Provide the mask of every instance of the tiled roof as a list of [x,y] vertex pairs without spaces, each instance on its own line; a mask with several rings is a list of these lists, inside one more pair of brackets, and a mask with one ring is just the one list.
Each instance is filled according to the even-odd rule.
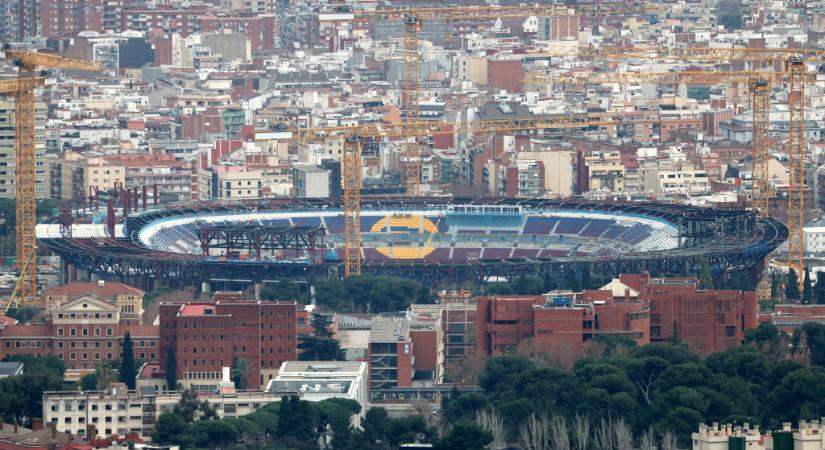
[[50,327],[46,324],[31,324],[27,325],[21,324],[11,325],[5,327],[3,331],[3,337],[6,338],[24,337],[45,336],[50,336],[51,334]]
[[44,293],[44,295],[66,295],[71,299],[81,297],[92,293],[98,297],[105,298],[115,297],[124,294],[143,295],[143,291],[125,284],[116,282],[105,282],[102,285],[96,282],[76,282],[48,289]]

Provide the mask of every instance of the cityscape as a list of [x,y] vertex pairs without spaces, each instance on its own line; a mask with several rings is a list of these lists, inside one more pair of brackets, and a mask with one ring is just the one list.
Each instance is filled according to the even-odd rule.
[[540,3],[491,0],[0,0],[0,450],[825,450],[825,0],[546,0]]

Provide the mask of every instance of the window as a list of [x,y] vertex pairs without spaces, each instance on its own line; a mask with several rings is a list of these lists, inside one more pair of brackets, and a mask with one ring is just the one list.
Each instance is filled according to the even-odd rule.
[[70,336],[76,336],[76,330],[73,328],[71,328],[70,331]]

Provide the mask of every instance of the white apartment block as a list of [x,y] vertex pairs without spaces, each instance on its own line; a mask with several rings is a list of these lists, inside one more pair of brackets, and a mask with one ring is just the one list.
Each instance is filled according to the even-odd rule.
[[[45,392],[43,396],[43,423],[52,423],[58,431],[65,432],[80,436],[86,436],[88,426],[93,426],[99,436],[107,437],[113,434],[124,435],[129,432],[138,433],[142,436],[147,436],[151,433],[160,414],[171,411],[181,398],[180,392],[158,393],[152,387],[142,387],[135,391],[129,391],[123,383],[114,383],[108,391],[75,391]],[[295,394],[295,392],[270,393],[266,391],[237,391],[233,388],[216,393],[198,394],[198,400],[204,400],[216,407],[218,417],[237,417],[249,414],[270,403],[279,401],[283,395]]]
[[[0,198],[15,198],[16,191],[15,186],[15,163],[16,159],[15,152],[16,141],[15,134],[15,126],[16,110],[14,101],[0,101]],[[36,106],[36,169],[35,173],[36,179],[35,193],[38,198],[45,198],[50,196],[49,166],[46,160],[46,148],[45,127],[47,119],[46,104],[37,101]]]

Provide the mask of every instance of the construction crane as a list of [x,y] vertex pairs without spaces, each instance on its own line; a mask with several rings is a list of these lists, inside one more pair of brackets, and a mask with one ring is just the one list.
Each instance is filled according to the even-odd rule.
[[[37,269],[35,228],[36,224],[36,127],[35,90],[44,85],[41,78],[34,76],[39,69],[53,69],[95,71],[102,71],[103,67],[100,63],[71,59],[49,54],[6,49],[3,56],[18,67],[17,84],[14,89],[16,113],[15,120],[15,180],[17,259],[23,281],[19,291],[20,301],[24,304],[35,299],[37,294]],[[24,271],[19,262],[24,260],[28,269]]]
[[[354,14],[354,18],[374,20],[403,20],[403,57],[404,79],[402,84],[401,105],[402,122],[408,124],[418,120],[419,104],[419,65],[420,61],[419,42],[419,34],[423,29],[424,20],[442,20],[448,22],[456,20],[492,20],[508,18],[544,17],[605,16],[656,12],[663,8],[654,5],[611,2],[576,5],[550,5],[474,6],[464,6],[380,9],[372,11],[359,11]],[[412,163],[407,165],[404,176],[408,195],[420,195],[421,174],[420,147],[415,133],[407,131],[404,135],[405,158]]]
[[[646,59],[676,61],[701,61],[705,62],[728,61],[740,61],[754,63],[781,63],[787,75],[788,91],[789,128],[788,135],[789,174],[790,178],[787,200],[788,253],[787,262],[789,268],[800,274],[804,269],[804,166],[806,147],[804,132],[805,110],[805,86],[815,75],[806,71],[805,62],[825,59],[825,50],[788,48],[712,47],[663,48],[657,47],[612,47],[604,46],[579,49],[575,52],[542,52],[541,54],[552,56],[569,56],[574,55],[579,58],[588,57],[600,59]],[[766,165],[768,160],[767,147],[764,140],[755,148],[761,153],[754,158]],[[766,176],[767,171],[766,167],[759,167],[760,173],[753,172],[759,176]],[[759,120],[770,119],[764,114],[759,114]],[[758,124],[761,131],[770,124]],[[803,281],[800,275],[800,290]],[[766,183],[765,179],[758,183]]]
[[360,198],[361,174],[361,142],[368,138],[398,139],[412,135],[416,136],[455,133],[467,135],[472,134],[486,134],[506,132],[575,129],[594,129],[616,125],[619,123],[596,115],[582,114],[562,114],[564,115],[539,116],[520,119],[498,120],[482,120],[462,123],[458,125],[448,122],[418,122],[367,124],[352,126],[308,128],[298,128],[289,130],[292,140],[308,141],[338,136],[344,137],[342,169],[344,218],[345,227],[344,234],[344,276],[360,275],[361,271]]
[[33,252],[30,252],[26,261],[20,268],[20,274],[18,279],[12,292],[3,309],[3,313],[7,316],[11,309],[21,306],[25,303],[21,294],[26,284],[27,276],[26,276],[34,267],[35,258],[37,248],[35,245]]
[[752,209],[763,217],[769,215],[769,201],[773,194],[770,188],[768,172],[769,146],[769,116],[771,104],[771,86],[790,77],[790,72],[760,71],[739,71],[721,72],[699,71],[670,71],[668,72],[639,72],[597,73],[585,75],[568,74],[552,77],[546,74],[531,72],[531,76],[525,76],[526,83],[591,84],[687,84],[710,85],[723,83],[747,83],[750,91],[751,108],[753,113],[752,128],[753,185],[751,200]]

